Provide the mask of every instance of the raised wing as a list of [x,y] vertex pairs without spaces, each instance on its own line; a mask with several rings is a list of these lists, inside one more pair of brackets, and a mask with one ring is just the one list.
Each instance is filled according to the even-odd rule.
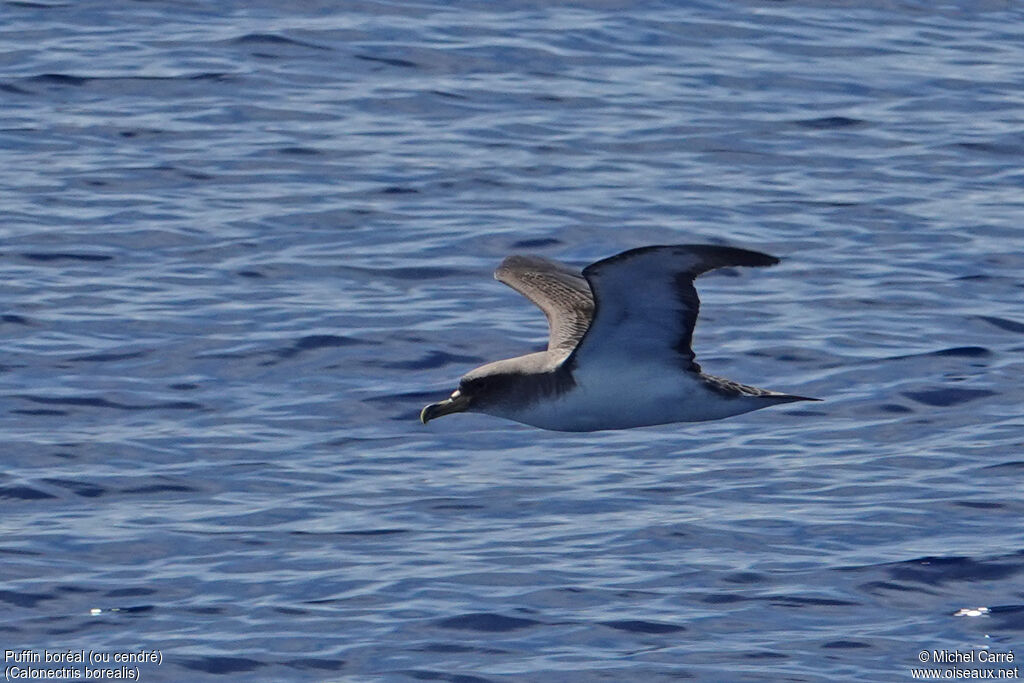
[[548,350],[562,349],[569,350],[574,348],[587,330],[593,315],[594,302],[589,283],[579,271],[557,262],[537,256],[512,255],[506,258],[495,272],[495,278],[519,292],[539,307],[546,315],[549,325],[549,337]]
[[699,309],[699,299],[692,281],[701,274],[715,268],[734,266],[767,266],[779,263],[777,258],[758,252],[716,245],[643,246],[588,265],[583,271],[595,297],[595,311],[592,322],[568,363],[606,362],[618,359],[631,364],[664,363],[676,353],[681,366],[697,368],[693,362],[692,336]]

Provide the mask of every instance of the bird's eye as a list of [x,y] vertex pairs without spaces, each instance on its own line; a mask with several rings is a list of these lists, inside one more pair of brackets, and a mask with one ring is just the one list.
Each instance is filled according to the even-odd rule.
[[451,399],[456,399],[460,397],[461,395],[461,391],[457,389],[451,395]]

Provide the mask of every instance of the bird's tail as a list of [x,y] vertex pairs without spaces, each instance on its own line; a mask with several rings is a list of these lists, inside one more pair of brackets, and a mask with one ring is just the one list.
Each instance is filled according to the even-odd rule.
[[778,403],[785,403],[801,401],[812,401],[819,402],[823,400],[823,399],[774,392],[770,392],[763,397],[770,399]]

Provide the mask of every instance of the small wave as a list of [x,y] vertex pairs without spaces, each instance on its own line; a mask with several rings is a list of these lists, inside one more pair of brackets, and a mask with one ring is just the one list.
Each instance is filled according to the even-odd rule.
[[245,45],[256,44],[287,45],[319,50],[331,50],[328,47],[302,41],[275,34],[259,33],[250,33],[234,39],[231,42],[235,44]]
[[21,394],[12,397],[35,403],[51,405],[61,405],[82,407],[111,408],[123,410],[202,410],[206,407],[199,403],[184,401],[177,401],[147,404],[129,404],[112,401],[99,397],[73,396],[57,397],[29,395]]
[[469,630],[481,632],[505,632],[529,628],[543,623],[535,620],[492,613],[469,613],[444,619],[438,622],[438,626],[450,629]]
[[919,403],[936,407],[947,407],[994,395],[996,392],[990,390],[958,388],[941,388],[939,389],[910,392],[903,392],[903,395]]
[[846,128],[865,125],[865,121],[858,119],[841,116],[833,116],[829,117],[825,117],[795,121],[796,124],[803,127],[815,129],[833,129]]
[[635,633],[654,634],[674,633],[687,630],[686,628],[678,625],[640,620],[617,620],[602,622],[602,624],[613,629]]
[[55,252],[28,252],[20,254],[22,257],[33,261],[46,262],[66,260],[88,262],[100,262],[113,260],[113,256],[98,254]]
[[392,66],[407,68],[417,68],[419,65],[414,62],[408,60],[397,58],[391,58],[362,54],[356,54],[355,58],[360,60],[380,63]]
[[249,658],[235,657],[212,656],[208,657],[186,659],[179,661],[180,665],[188,669],[214,674],[233,674],[253,671],[266,665],[263,663]]
[[282,359],[288,359],[305,352],[321,349],[342,347],[364,343],[363,341],[355,338],[338,335],[322,334],[320,335],[310,335],[302,337],[286,348],[278,350],[275,354]]
[[1024,323],[1013,320],[995,316],[977,316],[978,318],[999,328],[1011,332],[1024,333]]

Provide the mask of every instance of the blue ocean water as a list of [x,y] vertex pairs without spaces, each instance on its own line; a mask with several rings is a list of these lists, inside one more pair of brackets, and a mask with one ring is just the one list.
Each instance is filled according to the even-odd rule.
[[[1024,10],[1007,1],[535,2],[117,2],[32,0],[0,2],[0,370],[3,465],[0,475],[0,642],[11,651],[160,652],[161,662],[137,664],[142,680],[347,681],[908,681],[922,650],[1020,651],[1024,625]],[[544,346],[544,316],[490,274],[507,253],[535,253],[581,265],[638,245],[721,242],[782,256],[780,267],[710,274],[698,282],[704,306],[694,345],[705,370],[749,383],[826,399],[706,423],[589,434],[549,433],[483,416],[458,415],[420,426],[419,407],[446,395],[472,366]]]

